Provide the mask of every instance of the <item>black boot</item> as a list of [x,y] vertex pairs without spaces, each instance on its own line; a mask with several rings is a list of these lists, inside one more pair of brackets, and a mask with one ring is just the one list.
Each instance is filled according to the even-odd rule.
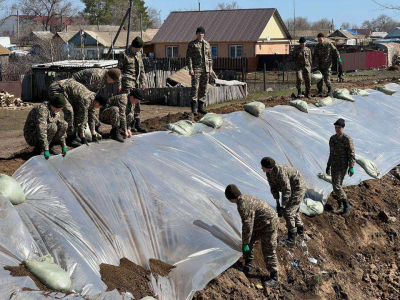
[[297,98],[303,98],[303,95],[301,89],[298,89],[298,93]]
[[245,264],[243,268],[243,272],[246,274],[248,274],[252,272],[253,268],[253,261],[249,259],[245,259]]
[[328,91],[326,95],[326,97],[332,97],[333,96],[332,92],[332,88],[330,87],[328,87]]
[[204,111],[204,102],[198,101],[198,112],[204,115],[208,113],[205,109]]
[[344,212],[344,205],[343,201],[338,201],[338,208],[332,212],[335,214],[342,215]]
[[285,242],[285,245],[289,247],[294,247],[296,242],[296,237],[297,233],[295,232],[288,232],[288,238]]
[[35,155],[40,155],[43,151],[41,147],[39,146],[35,146],[33,150],[32,149],[32,154]]
[[122,136],[118,127],[114,127],[110,132],[110,134],[111,138],[119,142],[124,143],[124,140]]
[[304,238],[304,226],[298,226],[297,229],[297,234],[302,238]]
[[318,95],[317,93],[316,97],[323,97],[324,96],[323,93],[322,88],[320,89],[318,89]]
[[349,216],[352,209],[352,207],[348,201],[344,201],[346,202],[343,202],[344,206],[344,211],[342,215],[342,218],[343,216],[346,220],[348,216]]
[[278,272],[276,271],[272,271],[270,274],[270,279],[265,282],[265,285],[267,285],[271,287],[276,286],[274,285],[278,284]]
[[148,132],[145,128],[141,127],[141,125],[140,118],[135,118],[135,128],[137,132],[146,133]]
[[136,122],[136,118],[132,121],[131,126],[131,133],[136,133],[137,131],[135,127]]
[[191,104],[191,111],[194,116],[197,116],[198,115],[196,107],[197,102],[193,101],[189,104]]
[[83,145],[80,143],[80,139],[78,138],[74,135],[70,135],[68,136],[67,136],[66,140],[66,144],[71,147],[75,148]]
[[306,91],[305,96],[306,98],[311,99],[311,95],[309,91]]

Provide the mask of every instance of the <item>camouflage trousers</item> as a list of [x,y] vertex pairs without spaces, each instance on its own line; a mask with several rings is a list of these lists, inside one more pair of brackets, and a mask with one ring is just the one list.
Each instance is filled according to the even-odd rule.
[[67,134],[69,136],[71,136],[75,134],[75,129],[74,122],[77,120],[74,120],[74,110],[70,103],[67,100],[67,103],[63,108],[64,119],[68,125]]
[[310,91],[311,87],[311,70],[306,68],[302,68],[304,69],[298,70],[296,72],[296,87],[298,90],[301,89],[301,85],[302,85],[304,81],[305,85],[305,89],[306,93]]
[[330,67],[328,68],[321,68],[319,69],[321,72],[323,76],[323,80],[317,83],[317,86],[318,90],[322,90],[323,86],[323,83],[324,81],[327,88],[331,88],[331,78],[330,80],[331,73],[331,69]]
[[245,254],[244,259],[247,260],[254,260],[254,250],[253,252],[254,245],[257,240],[260,240],[265,264],[268,271],[270,272],[274,271],[278,272],[279,266],[276,252],[277,244],[278,226],[279,222],[277,217],[273,218],[270,223],[270,224],[258,231],[254,232],[249,245],[250,251]]
[[[118,128],[122,129],[124,128],[120,128],[120,123],[119,108],[115,106],[110,106],[112,107],[107,107],[100,109],[100,113],[99,120],[103,123],[110,125],[114,128]],[[127,124],[131,124],[133,120],[133,115],[131,112],[126,118],[126,122]]]
[[286,222],[286,227],[287,225],[288,232],[296,233],[297,231],[297,227],[302,226],[303,226],[299,211],[301,202],[303,201],[304,196],[306,192],[306,189],[301,189],[303,190],[293,191],[291,196],[284,210],[284,211],[283,215]]
[[[55,123],[48,123],[47,126],[47,140],[49,144],[52,143],[61,143],[61,141],[65,135],[68,125],[64,120],[59,120]],[[42,146],[39,139],[39,131],[37,127],[33,128],[24,128],[24,136],[27,143],[31,146],[36,146],[40,147]]]
[[[122,83],[121,94],[127,93],[128,94],[130,93],[132,89],[137,88],[138,88],[136,83],[133,81],[122,80]],[[141,111],[140,104],[140,100],[139,103],[135,104],[133,112],[134,116],[132,117],[136,118],[139,118],[140,116]]]
[[192,84],[191,91],[190,95],[193,103],[199,101],[204,103],[206,100],[206,94],[209,77],[209,73],[203,71],[203,72],[199,71],[195,71],[195,73],[191,78],[191,86]]
[[338,202],[345,201],[347,201],[347,196],[343,189],[343,183],[345,176],[347,172],[347,167],[346,169],[338,170],[332,170],[331,174],[332,176],[332,183],[334,194],[337,196]]

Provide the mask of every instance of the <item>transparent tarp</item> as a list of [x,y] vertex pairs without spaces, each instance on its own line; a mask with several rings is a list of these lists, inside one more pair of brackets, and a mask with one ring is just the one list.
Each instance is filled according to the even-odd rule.
[[[346,133],[353,137],[357,155],[375,162],[383,175],[400,162],[400,86],[391,84],[398,92],[391,97],[371,89],[369,97],[354,96],[356,102],[334,100],[333,106],[318,108],[309,104],[309,114],[303,113],[291,106],[279,106],[266,109],[259,119],[243,111],[222,116],[225,123],[217,130],[197,123],[194,135],[187,137],[167,132],[158,132],[137,136],[123,144],[111,141],[81,147],[69,152],[66,157],[56,156],[47,161],[40,156],[30,159],[13,176],[21,185],[28,201],[15,207],[1,198],[0,225],[2,233],[0,240],[0,265],[17,265],[27,258],[51,254],[57,263],[71,275],[72,289],[82,296],[70,295],[65,299],[129,299],[129,295],[120,296],[116,291],[108,292],[100,277],[99,264],[104,263],[117,265],[123,256],[148,269],[148,259],[155,258],[177,266],[167,278],[152,279],[152,286],[161,299],[190,299],[196,290],[203,289],[207,283],[235,262],[241,255],[241,222],[235,205],[229,203],[224,196],[225,186],[234,182],[244,193],[260,197],[275,207],[266,178],[260,167],[261,157],[271,156],[279,163],[292,165],[303,173],[308,187],[307,197],[324,202],[332,189],[330,184],[318,178],[317,174],[325,170],[329,152],[328,141],[334,131],[333,122],[341,116],[346,120]],[[8,270],[0,269],[0,299],[53,299],[37,291],[22,291],[23,287],[34,289],[36,285],[28,278],[10,276]],[[345,184],[352,185],[371,178],[356,164],[354,177],[346,177]]]

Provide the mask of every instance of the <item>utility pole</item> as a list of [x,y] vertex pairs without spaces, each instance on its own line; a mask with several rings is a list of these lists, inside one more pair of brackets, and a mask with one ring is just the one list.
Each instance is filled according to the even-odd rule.
[[200,0],[198,0],[198,3],[199,11],[201,11],[201,5]]
[[143,38],[143,34],[142,21],[142,12],[140,15],[140,26],[141,38]]
[[128,50],[129,45],[130,41],[129,40],[130,36],[131,24],[131,16],[133,0],[130,0],[129,12],[128,19],[128,28],[127,35],[126,46],[126,50]]
[[296,21],[295,6],[295,0],[293,0],[294,10],[294,37],[292,38],[296,39]]
[[19,19],[19,10],[17,10],[17,38],[19,42],[19,29],[20,25],[19,22],[20,24]]
[[161,15],[161,10],[159,10],[159,16],[160,28],[162,24]]

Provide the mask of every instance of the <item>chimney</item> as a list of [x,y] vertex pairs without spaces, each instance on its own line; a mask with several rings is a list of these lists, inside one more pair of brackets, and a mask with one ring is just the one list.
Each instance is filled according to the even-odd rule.
[[198,1],[199,11],[201,11],[201,5],[200,0]]

